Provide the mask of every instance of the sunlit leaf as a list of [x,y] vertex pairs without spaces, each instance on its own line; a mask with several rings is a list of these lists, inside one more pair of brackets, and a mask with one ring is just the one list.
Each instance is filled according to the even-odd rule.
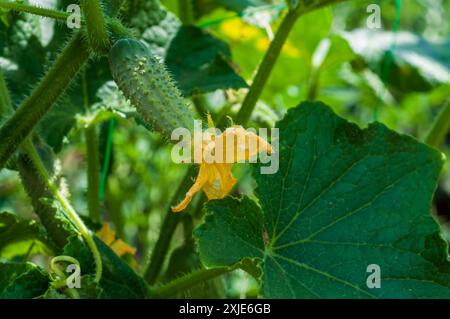
[[[202,260],[209,267],[235,264],[245,257],[259,259],[262,265],[261,295],[270,298],[449,298],[450,266],[447,260],[447,245],[441,236],[439,228],[430,215],[430,203],[443,162],[441,154],[409,137],[400,135],[377,123],[364,130],[338,117],[324,104],[307,102],[290,111],[278,126],[280,130],[280,170],[272,175],[262,175],[255,169],[260,206],[248,199],[237,200],[232,198],[208,203],[205,223],[195,231]],[[381,287],[371,289],[367,284],[369,276],[368,265],[378,265],[381,270]]]
[[227,44],[215,38],[209,34],[195,27],[181,27],[173,40],[168,50],[165,62],[182,92],[187,96],[197,93],[203,93],[213,91],[219,89],[227,89],[231,88],[236,89],[248,86],[243,79],[237,75],[230,64],[231,54]]
[[22,219],[15,215],[7,212],[0,213],[0,257],[4,257],[11,258],[15,256],[35,253],[40,252],[44,252],[49,250],[45,245],[54,246],[47,237],[47,235],[43,227],[35,221]]

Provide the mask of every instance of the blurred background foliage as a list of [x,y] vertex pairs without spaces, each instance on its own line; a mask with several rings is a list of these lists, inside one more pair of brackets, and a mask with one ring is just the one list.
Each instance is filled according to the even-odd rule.
[[[307,14],[299,19],[285,45],[251,120],[250,127],[271,127],[292,107],[307,99],[321,100],[333,107],[338,114],[363,126],[376,120],[399,132],[423,139],[437,114],[450,96],[450,0],[441,0],[373,1],[348,1]],[[102,58],[86,67],[54,109],[44,118],[38,132],[57,155],[72,201],[79,212],[87,213],[86,195],[87,185],[83,123],[94,118],[99,122],[101,169],[102,173],[103,221],[111,223],[118,237],[137,248],[137,255],[124,257],[137,271],[144,272],[171,200],[188,167],[174,164],[170,157],[171,149],[161,137],[148,131],[140,122],[111,79],[106,59]],[[130,0],[122,12],[122,20],[166,63],[182,91],[201,118],[209,111],[217,123],[226,115],[236,114],[260,62],[287,8],[282,0],[194,0],[189,13],[181,0]],[[25,97],[72,32],[62,23],[29,15],[0,11],[0,66],[4,71],[15,107]],[[201,219],[198,213],[177,227],[161,277],[168,280],[200,265],[190,231]],[[241,271],[237,271],[185,293],[191,297],[250,297],[257,295],[255,279]],[[36,217],[15,170],[1,170],[0,175],[0,211],[9,211],[28,219]],[[447,165],[435,198],[434,210],[444,228],[450,217],[450,173]],[[240,180],[233,195],[247,194],[251,196],[254,186],[246,165],[236,165],[235,174]],[[377,3],[381,9],[381,29],[367,28],[368,4]],[[30,1],[31,4],[41,4],[63,9],[72,1],[60,0]],[[33,259],[45,264],[43,248]],[[449,156],[450,136],[441,148]],[[0,252],[0,259],[6,257],[6,252]]]

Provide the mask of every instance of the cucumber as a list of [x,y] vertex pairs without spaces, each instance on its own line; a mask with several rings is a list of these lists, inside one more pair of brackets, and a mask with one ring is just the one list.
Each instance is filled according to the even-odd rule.
[[109,54],[109,62],[113,78],[126,97],[130,100],[131,104],[134,106],[144,122],[170,140],[171,132],[177,128],[186,128],[192,132],[194,124],[194,120],[187,103],[176,86],[170,75],[163,64],[152,54],[146,45],[139,41],[134,39],[121,39],[114,44]]

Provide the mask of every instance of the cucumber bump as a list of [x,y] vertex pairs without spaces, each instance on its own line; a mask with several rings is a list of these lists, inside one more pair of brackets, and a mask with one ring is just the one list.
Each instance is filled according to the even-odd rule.
[[154,130],[159,132],[165,137],[169,139],[173,130],[181,127],[192,130],[194,122],[193,117],[186,102],[171,77],[164,64],[157,59],[150,51],[144,43],[134,39],[121,39],[115,43],[110,52],[109,57],[110,68],[114,79],[124,94],[136,108],[145,123],[151,126]]

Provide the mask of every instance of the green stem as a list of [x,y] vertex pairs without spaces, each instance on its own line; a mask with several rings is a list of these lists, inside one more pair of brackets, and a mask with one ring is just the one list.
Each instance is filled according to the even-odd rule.
[[[392,65],[394,61],[394,52],[396,48],[397,42],[397,34],[399,29],[400,23],[401,14],[402,6],[402,0],[395,0],[395,13],[392,32],[393,34],[393,40],[386,54],[386,58],[385,58],[381,67],[381,79],[387,90],[389,90],[388,86],[390,78],[391,70]],[[373,114],[374,121],[377,121],[379,117],[382,100],[378,99],[374,109],[374,116]]]
[[426,136],[424,140],[425,143],[434,147],[439,147],[444,140],[446,135],[450,128],[450,99],[447,99],[429,131]]
[[40,157],[30,139],[28,139],[23,143],[23,148],[27,155],[30,159],[38,173],[55,199],[56,199],[83,237],[92,253],[96,264],[96,274],[95,278],[97,282],[100,281],[102,273],[102,263],[100,254],[98,249],[90,232],[65,196],[60,192],[58,188],[51,179]]
[[[76,233],[67,217],[53,205],[47,203],[42,200],[44,198],[53,198],[42,178],[38,173],[27,155],[22,151],[19,155],[16,162],[22,184],[27,194],[31,201],[34,211],[37,215],[55,244],[55,252],[60,253],[67,243],[67,239]],[[52,179],[58,178],[53,173],[54,162],[53,153],[43,145],[40,141],[36,141],[40,154],[44,153],[47,160],[47,171],[52,173]]]
[[283,20],[274,38],[269,47],[261,64],[260,65],[251,87],[237,115],[236,120],[238,124],[245,125],[249,120],[264,87],[267,82],[278,57],[286,40],[287,40],[288,36],[299,16],[299,12],[296,10],[294,11],[289,11]]
[[194,220],[190,214],[186,214],[184,215],[183,224],[183,232],[185,244],[186,243],[193,241],[193,240]]
[[105,197],[105,192],[108,174],[108,171],[110,166],[112,150],[113,142],[113,136],[116,123],[116,122],[115,118],[113,118],[109,121],[108,128],[106,146],[102,168],[101,172],[100,187],[99,191],[100,195],[100,200],[103,201]]
[[284,44],[287,39],[289,34],[298,18],[302,15],[329,5],[346,1],[348,0],[324,0],[320,1],[312,1],[312,5],[306,5],[300,0],[297,8],[292,8],[284,18],[276,34],[267,51],[254,79],[253,83],[236,117],[236,122],[239,124],[245,125],[249,120],[259,98],[269,78],[273,68],[279,56]]
[[64,292],[69,298],[74,299],[80,299],[79,293],[78,292],[76,288],[67,288],[63,290],[65,291]]
[[308,100],[312,101],[316,99],[318,86],[319,79],[320,73],[320,68],[313,70],[311,75],[308,89],[307,94],[307,100]]
[[228,272],[234,270],[234,268],[215,268],[213,269],[202,269],[194,271],[184,276],[174,280],[166,284],[159,287],[150,288],[149,295],[155,298],[164,298],[172,296],[179,292],[190,288],[200,283],[214,278]]
[[107,27],[110,33],[110,38],[113,43],[118,40],[122,38],[131,38],[133,37],[133,33],[123,25],[120,19],[114,18],[108,18],[107,21]]
[[[124,223],[122,208],[122,195],[121,197],[122,192],[118,181],[114,180],[114,181],[107,184],[106,194],[107,194],[105,205],[108,212],[108,215],[116,230],[117,238],[125,238]],[[147,232],[144,233],[147,234]]]
[[[183,218],[182,214],[173,213],[170,207],[166,214],[161,228],[159,237],[152,252],[150,263],[144,273],[145,280],[150,284],[154,284],[161,270],[174,232],[178,224]],[[176,205],[180,200],[184,198],[185,194],[192,184],[192,178],[194,178],[197,170],[196,170],[195,166],[191,166],[185,176],[176,193],[171,202],[171,205]],[[183,212],[185,215],[187,212]]]
[[0,70],[0,118],[8,114],[13,111],[12,107],[9,91],[1,69]]
[[67,21],[67,19],[70,15],[68,13],[52,9],[45,8],[34,6],[32,6],[16,2],[5,1],[1,0],[0,3],[0,8],[4,9],[8,9],[19,12],[23,12],[41,16],[63,21]]
[[81,4],[85,17],[89,42],[92,48],[96,53],[101,54],[105,54],[109,51],[110,45],[103,11],[102,6],[99,0],[81,0]]
[[208,111],[206,107],[205,108],[205,103],[204,96],[202,95],[195,95],[193,96],[192,97],[192,101],[196,110],[198,114],[201,119],[206,119]]
[[86,147],[87,165],[87,169],[88,191],[87,190],[89,215],[92,220],[96,222],[101,222],[100,192],[100,170],[99,155],[96,125],[92,124],[85,128],[85,139]]
[[[51,197],[41,179],[37,174],[26,155],[20,154],[17,160],[17,166],[24,188],[31,200],[35,212],[50,235],[57,249],[62,250],[67,242],[67,238],[72,235],[70,230],[65,227],[66,220],[61,215],[58,219],[58,211],[52,206],[42,202],[41,198],[47,198]],[[0,117],[13,112],[9,91],[4,80],[2,71],[0,68],[0,99],[1,103],[0,107]],[[53,166],[53,153],[48,153],[51,154],[48,158],[50,166]]]
[[80,69],[89,57],[89,53],[80,33],[77,33],[61,53],[53,65],[32,93],[22,104],[10,118],[4,123],[0,129],[0,169],[4,167],[7,161],[14,153],[20,145],[28,136],[42,118],[50,109],[65,90]]
[[193,23],[194,19],[193,5],[192,0],[178,0],[178,9],[180,20],[182,21],[184,25],[190,25]]

